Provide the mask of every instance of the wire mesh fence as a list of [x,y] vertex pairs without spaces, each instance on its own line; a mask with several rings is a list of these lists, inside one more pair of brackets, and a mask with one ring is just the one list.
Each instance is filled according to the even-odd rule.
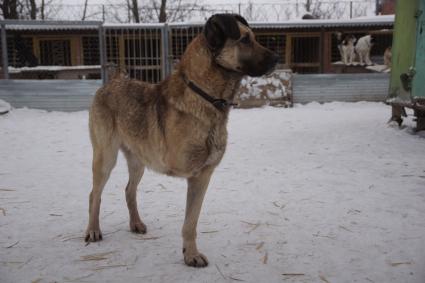
[[108,25],[103,26],[104,34],[104,44],[106,52],[106,64],[109,66],[117,66],[121,69],[126,71],[130,77],[150,82],[157,82],[163,78],[163,70],[165,67],[165,59],[163,55],[163,47],[162,40],[163,26],[144,26],[124,25],[120,26]]

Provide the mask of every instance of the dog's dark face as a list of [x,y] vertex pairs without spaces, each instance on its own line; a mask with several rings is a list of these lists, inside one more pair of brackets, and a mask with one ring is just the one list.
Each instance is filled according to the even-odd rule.
[[259,76],[272,72],[278,61],[278,57],[275,53],[259,44],[256,40],[253,33],[245,19],[238,15],[228,14],[217,14],[209,18],[204,28],[203,32],[207,41],[208,46],[214,55],[216,63],[229,70],[252,76]]
[[356,37],[352,34],[345,34],[341,32],[335,32],[334,34],[336,37],[337,41],[337,45],[340,46],[345,46],[353,44],[357,41]]
[[345,35],[345,37],[343,41],[342,40],[342,45],[354,45],[354,44],[356,41],[356,39],[354,35]]

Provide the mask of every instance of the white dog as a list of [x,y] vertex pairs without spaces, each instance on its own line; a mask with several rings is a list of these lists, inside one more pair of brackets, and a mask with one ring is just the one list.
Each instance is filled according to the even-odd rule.
[[374,39],[371,35],[367,35],[362,37],[357,41],[356,47],[355,45],[355,50],[359,57],[360,64],[363,65],[366,63],[366,65],[371,65],[373,64],[371,60],[370,59],[370,55],[371,49],[374,43]]

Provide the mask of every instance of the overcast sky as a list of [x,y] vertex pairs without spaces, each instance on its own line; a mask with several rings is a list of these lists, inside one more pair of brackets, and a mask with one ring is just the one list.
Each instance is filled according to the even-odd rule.
[[[250,2],[255,3],[281,3],[288,2],[285,0],[255,0],[251,1],[247,0],[213,0],[211,1],[201,0],[196,1],[199,3],[210,4],[214,3],[215,4],[231,4],[246,3]],[[53,0],[54,5],[55,4],[72,5],[82,5],[84,4],[84,0]],[[88,0],[90,5],[91,4],[98,4],[119,3],[125,3],[125,0]],[[146,1],[147,0],[140,0],[138,1],[139,5],[141,5],[152,2],[150,0]],[[195,2],[193,1],[187,1],[183,0],[182,2]]]
[[[202,20],[210,15],[207,13],[228,12],[240,13],[250,21],[259,21],[263,22],[278,21],[301,18],[306,11],[304,5],[307,0],[199,0],[182,0],[182,3],[196,3],[206,9],[202,11],[196,11],[192,13],[183,20],[188,21],[197,21]],[[352,0],[354,5],[350,6],[350,0],[312,0],[312,8],[320,18],[345,18],[363,16],[369,16],[374,15],[375,9],[375,0]],[[88,0],[88,4],[91,5],[87,11],[87,15],[86,20],[102,20],[104,15],[104,19],[109,22],[119,22],[128,22],[128,12],[126,6],[126,0]],[[49,14],[50,19],[73,20],[81,19],[83,12],[84,0],[51,0],[52,8]],[[139,8],[152,7],[153,0],[138,0]],[[115,7],[107,6],[102,10],[101,4],[107,5],[110,4],[119,4]],[[318,1],[322,4],[318,10],[313,9]],[[168,0],[169,4],[178,2],[178,0]],[[149,22],[152,18],[146,17],[145,20]],[[263,4],[279,4],[277,5],[261,5]],[[250,3],[254,4],[254,6],[246,5]],[[238,6],[239,3],[244,5]],[[161,1],[156,0],[157,3]]]

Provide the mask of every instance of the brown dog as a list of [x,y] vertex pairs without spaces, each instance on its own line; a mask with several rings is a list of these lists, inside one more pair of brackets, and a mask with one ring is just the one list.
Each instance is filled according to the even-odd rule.
[[129,179],[126,189],[126,199],[130,217],[130,230],[137,233],[146,233],[146,227],[139,216],[136,199],[136,190],[146,167],[168,175],[187,178],[188,184],[186,214],[182,231],[184,260],[187,265],[204,268],[208,263],[207,258],[198,251],[196,244],[196,227],[204,196],[212,173],[221,160],[225,151],[227,139],[226,125],[230,106],[243,75],[259,76],[270,72],[276,64],[278,56],[258,43],[244,18],[237,15],[218,14],[211,17],[207,22],[202,33],[195,38],[187,48],[176,70],[169,78],[158,84],[150,84],[118,76],[114,78],[97,92],[90,110],[89,125],[93,151],[93,186],[89,203],[89,221],[85,241],[97,241],[102,239],[99,223],[99,214],[102,190],[116,162],[118,151],[122,150],[127,160],[129,173]]

